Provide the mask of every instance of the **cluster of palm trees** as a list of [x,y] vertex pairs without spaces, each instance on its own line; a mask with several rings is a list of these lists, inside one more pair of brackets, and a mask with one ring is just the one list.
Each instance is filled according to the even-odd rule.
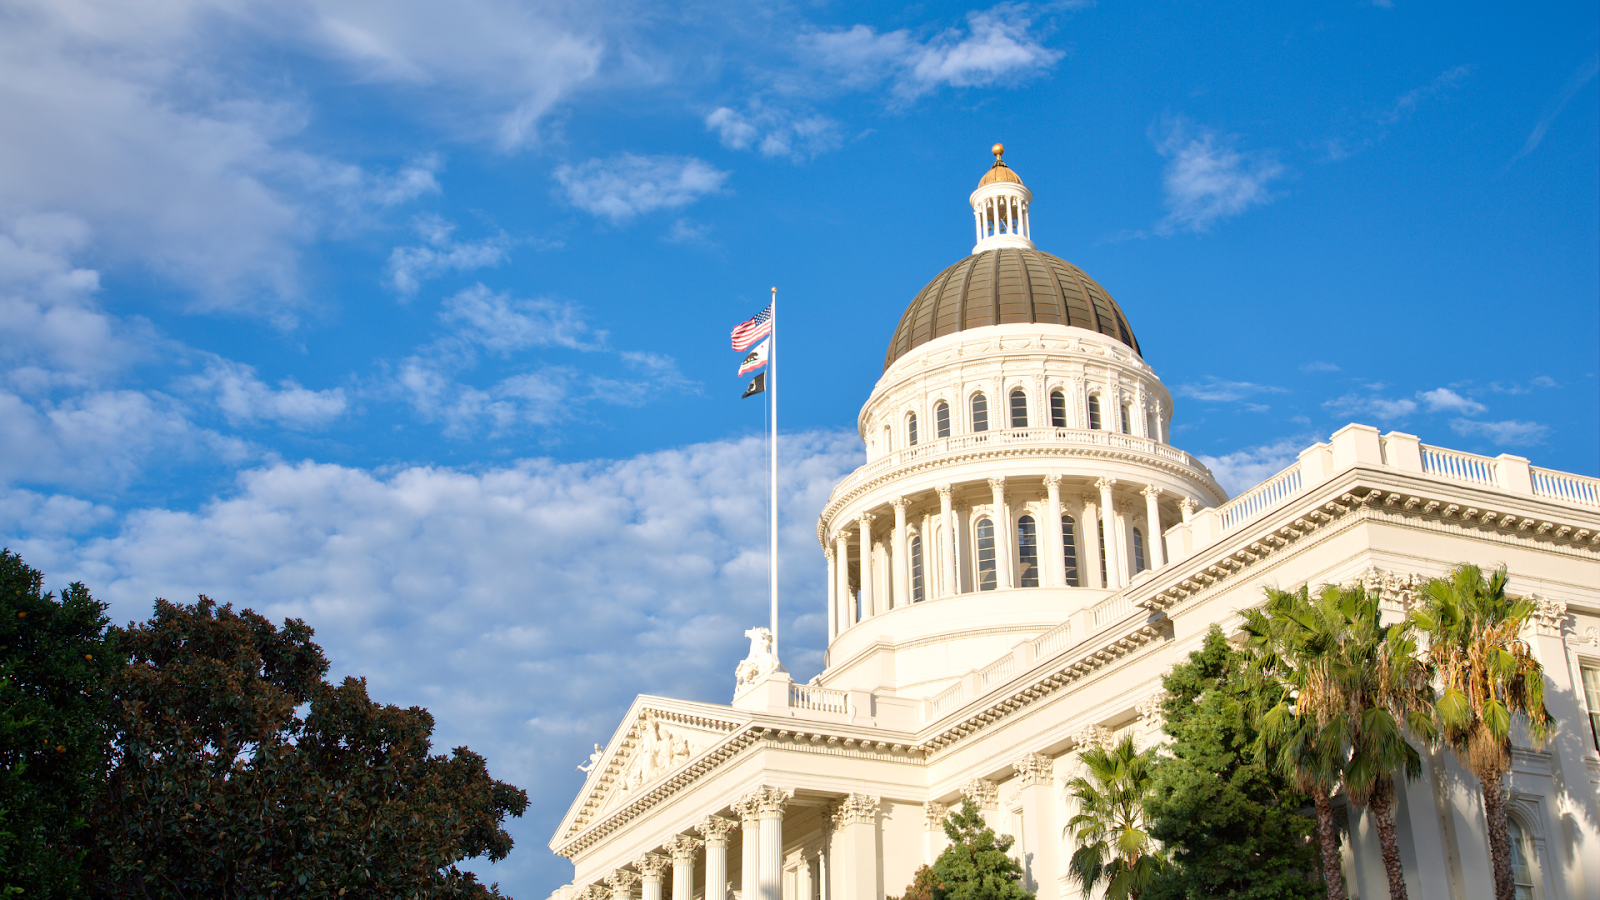
[[[1345,900],[1332,798],[1342,786],[1350,803],[1372,814],[1393,900],[1407,897],[1393,817],[1397,773],[1411,779],[1421,772],[1418,744],[1448,746],[1481,786],[1497,900],[1514,900],[1512,849],[1505,800],[1514,720],[1522,723],[1526,737],[1536,744],[1544,741],[1550,721],[1543,702],[1543,671],[1521,634],[1535,607],[1531,600],[1507,596],[1505,568],[1486,574],[1477,566],[1464,565],[1420,588],[1419,601],[1404,618],[1386,623],[1379,599],[1358,586],[1291,591],[1268,589],[1266,603],[1242,614],[1250,671],[1260,679],[1256,752],[1313,798],[1324,881],[1328,900]],[[1137,753],[1130,738],[1112,747],[1084,751],[1088,777],[1073,780],[1068,789],[1079,801],[1079,813],[1069,824],[1081,844],[1068,869],[1088,889],[1105,880],[1108,898],[1137,898],[1164,863],[1142,820],[1141,795],[1148,790],[1150,755]]]

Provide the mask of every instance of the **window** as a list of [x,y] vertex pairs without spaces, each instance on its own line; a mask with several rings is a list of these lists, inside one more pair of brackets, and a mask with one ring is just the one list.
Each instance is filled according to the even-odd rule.
[[1591,731],[1596,749],[1600,751],[1600,666],[1582,665],[1581,674],[1591,727]]
[[922,538],[918,535],[913,535],[910,540],[911,594],[912,603],[922,602],[925,598],[924,583],[924,560]]
[[936,429],[936,438],[948,438],[950,434],[950,422],[949,405],[943,401],[939,401],[935,407]]
[[971,403],[972,415],[972,431],[977,432],[982,432],[988,429],[987,401],[982,393],[973,395]]
[[913,413],[908,416],[907,424],[908,446],[916,446],[918,442],[917,416]]
[[1099,398],[1097,395],[1091,394],[1088,401],[1089,409],[1089,429],[1098,430],[1102,428]]
[[1142,533],[1137,527],[1132,530],[1132,538],[1135,570],[1135,574],[1144,571],[1146,567],[1144,544]]
[[1010,428],[1028,428],[1027,398],[1025,392],[1020,389],[1014,389],[1010,395]]
[[1146,436],[1152,439],[1158,439],[1159,431],[1155,411],[1152,409],[1147,411],[1146,418]]
[[882,442],[882,451],[886,454],[892,451],[892,430],[888,424],[883,427]]
[[1063,514],[1062,519],[1063,546],[1065,565],[1065,576],[1067,585],[1073,587],[1079,586],[1075,532],[1075,521],[1071,515]]
[[996,590],[997,586],[996,555],[996,547],[994,527],[990,519],[982,518],[976,523],[978,575],[978,591]]
[[1130,404],[1124,404],[1121,408],[1121,431],[1124,433],[1131,433],[1132,409]]
[[1035,521],[1031,516],[1024,515],[1017,522],[1017,538],[1019,569],[1018,587],[1039,587],[1039,579],[1037,537]]
[[1508,816],[1508,822],[1512,855],[1512,871],[1514,887],[1514,897],[1518,900],[1534,900],[1535,896],[1532,861],[1533,851],[1521,826],[1515,817]]
[[1050,395],[1050,418],[1052,427],[1061,428],[1067,427],[1066,410],[1066,403],[1064,395],[1061,391],[1053,391]]

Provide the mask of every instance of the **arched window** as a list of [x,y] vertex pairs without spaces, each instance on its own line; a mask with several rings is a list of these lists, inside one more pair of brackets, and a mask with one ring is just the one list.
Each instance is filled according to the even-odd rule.
[[1010,395],[1010,428],[1028,428],[1027,398],[1024,391],[1020,389],[1014,389]]
[[915,413],[908,414],[907,424],[908,446],[916,446],[918,443],[918,428],[917,417]]
[[1131,404],[1123,404],[1121,408],[1121,431],[1124,433],[1131,433],[1132,409]]
[[910,540],[910,565],[911,599],[913,603],[921,602],[925,599],[924,578],[924,563],[923,544],[920,535],[913,535]]
[[1159,438],[1159,430],[1155,410],[1150,408],[1146,414],[1146,436],[1154,440]]
[[1512,871],[1515,900],[1535,900],[1535,890],[1533,864],[1533,850],[1521,825],[1515,817],[1507,816],[1512,856]]
[[971,402],[972,422],[972,431],[977,432],[987,431],[988,426],[988,417],[986,397],[979,393],[973,395]]
[[993,524],[989,518],[980,518],[976,524],[978,583],[978,591],[988,591],[997,589],[996,544]]
[[936,427],[936,438],[948,438],[950,434],[950,420],[949,405],[943,401],[939,401],[935,407]]
[[1143,535],[1137,527],[1132,530],[1132,539],[1135,569],[1134,570],[1135,574],[1144,571],[1146,567]]
[[1089,416],[1089,428],[1096,430],[1102,429],[1100,405],[1098,395],[1092,394],[1088,398]]
[[1060,391],[1053,391],[1050,395],[1050,410],[1051,426],[1057,428],[1063,428],[1067,427],[1065,395]]
[[1080,586],[1077,565],[1075,522],[1071,515],[1063,514],[1062,519],[1063,546],[1065,565],[1066,585],[1073,587]]
[[1039,587],[1039,578],[1037,537],[1034,518],[1024,515],[1017,522],[1017,539],[1019,566],[1019,574],[1018,587]]

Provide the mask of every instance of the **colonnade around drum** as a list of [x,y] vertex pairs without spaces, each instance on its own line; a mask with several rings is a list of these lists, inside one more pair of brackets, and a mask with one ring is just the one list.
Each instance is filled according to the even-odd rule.
[[1030,587],[1119,589],[1141,571],[1166,565],[1163,528],[1161,501],[1175,499],[1185,523],[1198,503],[1154,484],[1133,483],[1106,475],[1093,480],[1052,474],[1037,478],[997,477],[981,481],[938,485],[932,490],[907,494],[860,513],[855,520],[834,530],[825,551],[828,567],[830,640],[866,618],[916,603],[980,591]]

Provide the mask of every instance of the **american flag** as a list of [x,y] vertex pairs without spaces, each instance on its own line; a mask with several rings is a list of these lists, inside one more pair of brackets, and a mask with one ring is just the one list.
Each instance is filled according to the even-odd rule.
[[737,326],[732,332],[732,349],[743,351],[772,332],[773,322],[772,305],[767,308],[749,320]]

